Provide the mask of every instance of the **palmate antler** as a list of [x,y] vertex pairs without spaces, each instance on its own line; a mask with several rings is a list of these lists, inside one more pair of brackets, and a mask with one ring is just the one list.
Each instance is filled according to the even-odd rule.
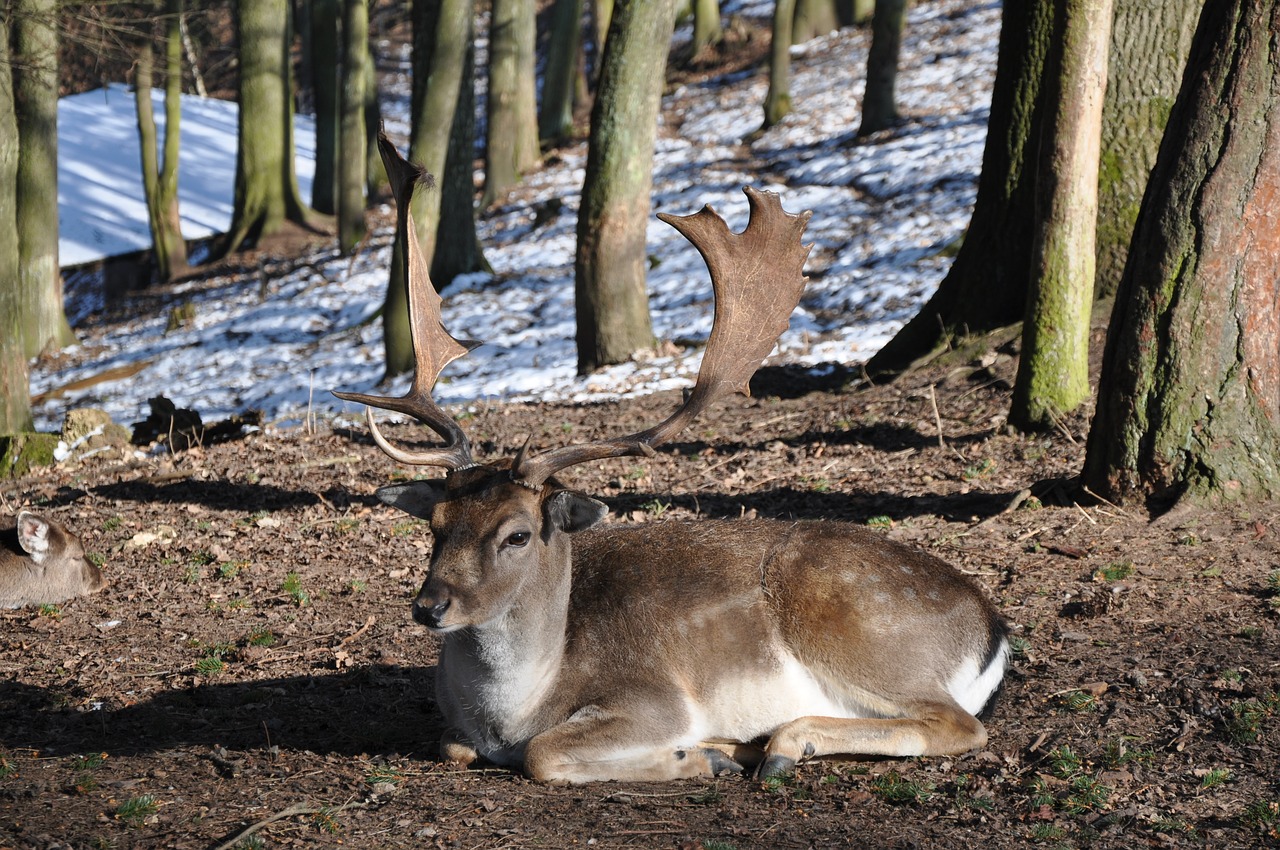
[[[538,487],[558,471],[588,461],[624,456],[652,455],[654,448],[673,439],[711,404],[734,391],[749,396],[749,381],[786,327],[806,282],[802,269],[811,247],[800,239],[812,213],[789,214],[782,209],[779,195],[746,187],[751,216],[743,233],[735,235],[709,205],[689,216],[659,214],[659,218],[676,228],[699,250],[710,271],[715,301],[714,323],[695,385],[679,409],[657,426],[626,437],[558,448],[535,456],[522,449],[511,467],[512,478],[530,487]],[[354,393],[334,393],[340,398],[413,415],[447,440],[443,448],[411,453],[391,446],[378,430],[370,409],[368,416],[373,439],[388,455],[401,462],[456,470],[474,466],[467,439],[456,422],[433,402],[429,394],[442,368],[477,344],[454,339],[440,324],[440,299],[431,284],[408,212],[413,191],[425,173],[404,160],[385,136],[379,136],[379,146],[395,195],[408,274],[410,311],[416,368],[412,386],[403,398],[393,398]]]

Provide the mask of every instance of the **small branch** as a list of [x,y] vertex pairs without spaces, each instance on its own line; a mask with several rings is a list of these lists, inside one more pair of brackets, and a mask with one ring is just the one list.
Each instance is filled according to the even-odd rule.
[[273,823],[296,815],[317,814],[322,812],[337,813],[351,808],[364,807],[368,804],[363,801],[355,801],[333,807],[323,806],[314,806],[308,803],[296,803],[279,812],[253,824],[247,827],[228,840],[216,846],[213,850],[228,850],[244,839]]

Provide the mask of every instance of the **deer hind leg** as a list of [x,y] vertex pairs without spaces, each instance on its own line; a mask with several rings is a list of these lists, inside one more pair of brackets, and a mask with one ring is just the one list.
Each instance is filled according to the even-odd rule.
[[703,745],[682,746],[674,743],[654,743],[678,741],[683,730],[681,719],[669,716],[680,713],[667,707],[668,717],[663,717],[652,705],[647,709],[631,706],[624,712],[589,706],[577,712],[568,720],[536,736],[528,743],[525,753],[525,771],[533,779],[560,785],[609,780],[630,781],[654,781],[719,775],[726,772],[741,773],[744,768],[719,749]]
[[906,706],[903,717],[876,719],[850,719],[811,716],[798,718],[777,729],[766,746],[764,760],[757,769],[756,776],[761,779],[789,772],[802,760],[827,755],[872,755],[900,757],[911,756],[957,754],[986,746],[987,734],[981,722],[953,702],[937,701]]

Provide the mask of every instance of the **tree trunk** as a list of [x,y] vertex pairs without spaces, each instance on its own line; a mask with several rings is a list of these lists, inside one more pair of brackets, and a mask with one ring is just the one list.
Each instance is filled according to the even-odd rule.
[[315,171],[312,189],[312,207],[319,213],[334,214],[337,210],[337,170],[339,94],[338,78],[339,40],[339,0],[312,0],[310,5],[308,46],[315,113],[316,153]]
[[542,145],[555,145],[571,137],[574,127],[574,110],[581,45],[581,27],[585,0],[556,0],[552,8],[541,106],[539,113],[539,135]]
[[12,87],[19,142],[16,181],[20,310],[22,314],[24,352],[31,357],[50,346],[60,348],[76,341],[65,316],[58,250],[57,165],[58,36],[56,0],[14,0],[12,7]]
[[762,129],[767,129],[777,124],[791,111],[790,82],[790,51],[795,4],[796,0],[777,0],[772,23],[769,72],[769,85],[764,104],[764,118]]
[[19,135],[16,119],[9,50],[11,26],[11,9],[0,3],[0,437],[32,429],[27,356],[22,347],[22,301],[20,297],[16,185]]
[[519,182],[522,174],[537,163],[539,155],[536,98],[536,30],[535,5],[527,0],[493,0],[490,32],[489,85],[487,106],[486,165],[483,207],[491,204]]
[[476,211],[474,155],[476,132],[475,75],[475,56],[473,32],[468,28],[467,51],[462,64],[462,76],[458,91],[458,100],[449,137],[444,172],[441,179],[439,224],[436,233],[435,249],[430,259],[430,274],[438,289],[447,286],[459,275],[480,271],[492,271],[484,257],[476,226]]
[[859,136],[865,136],[890,127],[899,120],[895,93],[902,34],[909,0],[876,0],[872,28],[872,40],[868,55],[866,82]]
[[1003,5],[1002,26],[989,125],[974,212],[962,246],[945,278],[929,301],[864,367],[872,378],[892,378],[920,360],[950,345],[953,339],[1013,324],[1024,318],[1034,219],[1034,141],[1038,139],[1042,110],[1039,93],[1052,32],[1052,0],[1033,0]]
[[300,198],[295,171],[290,67],[288,62],[290,42],[289,3],[285,0],[238,0],[235,14],[240,51],[238,145],[232,225],[219,253],[227,254],[277,232],[287,220],[315,230],[318,223]]
[[645,235],[649,217],[654,143],[667,54],[675,17],[675,0],[616,0],[606,45],[600,84],[592,114],[588,156],[578,223],[575,263],[578,372],[584,375],[602,366],[627,360],[634,352],[654,344],[647,299]]
[[1280,493],[1280,228],[1280,61],[1275,52],[1275,34],[1280,31],[1280,0],[1217,0],[1205,4],[1179,92],[1152,172],[1117,295],[1102,367],[1097,409],[1088,440],[1083,480],[1093,491],[1112,501],[1161,509],[1182,498],[1200,501],[1273,498]]
[[1068,0],[1063,7],[1044,97],[1051,114],[1044,127],[1037,180],[1036,238],[1033,243],[1031,288],[1018,372],[1009,417],[1010,424],[1025,430],[1047,429],[1090,397],[1088,360],[1095,252],[1099,148],[1112,12],[1111,0]]
[[351,255],[366,235],[365,202],[367,155],[367,143],[365,119],[367,67],[371,62],[368,40],[368,8],[365,0],[343,0],[341,85],[340,90],[338,162],[337,231],[339,251],[344,256]]
[[[456,127],[471,126],[456,115],[462,104],[471,102],[463,89],[472,85],[474,60],[472,0],[418,0],[412,6],[414,76],[411,97],[411,127],[409,157],[439,180],[445,173],[451,150],[455,149],[450,139]],[[414,368],[403,258],[393,255],[383,316],[386,378],[410,371]],[[442,189],[414,192],[413,217],[423,255],[434,260],[439,242],[443,204]],[[474,234],[473,188],[469,179],[464,186],[450,182],[450,192],[461,192],[465,200],[452,201],[448,207],[452,213],[466,205],[466,220]],[[458,142],[469,173],[472,159],[469,142]],[[437,290],[443,284],[434,279]]]
[[1204,0],[1116,0],[1102,130],[1095,284],[1095,298],[1101,300],[1113,297],[1122,274],[1138,210],[1171,107],[1178,90],[1195,26]]
[[135,98],[141,158],[141,171],[151,233],[155,279],[167,282],[187,270],[186,246],[181,233],[178,200],[178,162],[180,146],[181,82],[181,61],[180,24],[182,12],[182,0],[167,0],[164,21],[167,35],[159,41],[166,45],[165,137],[162,162],[152,99],[154,56],[151,38],[144,38],[137,46],[138,56],[135,68]]
[[693,0],[693,29],[690,58],[695,60],[705,49],[719,44],[723,37],[723,32],[719,0]]
[[366,167],[366,205],[370,204],[374,198],[389,196],[389,182],[377,147],[377,138],[383,124],[379,93],[380,89],[377,65],[370,46],[366,44],[366,53],[363,116],[365,133]]
[[835,0],[795,0],[794,21],[792,32],[793,44],[799,44],[830,33],[839,28],[839,16],[836,9]]

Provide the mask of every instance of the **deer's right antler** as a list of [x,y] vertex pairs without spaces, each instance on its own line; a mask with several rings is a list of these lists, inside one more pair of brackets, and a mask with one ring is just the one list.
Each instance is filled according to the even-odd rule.
[[[364,404],[372,437],[382,450],[394,459],[407,464],[437,466],[451,470],[464,469],[475,465],[466,436],[455,420],[441,409],[431,397],[431,390],[444,367],[476,346],[477,342],[456,340],[441,324],[441,300],[432,283],[413,225],[411,207],[413,193],[418,184],[430,185],[431,177],[424,169],[405,160],[382,131],[378,137],[379,149],[397,205],[396,250],[402,251],[408,282],[408,296],[412,343],[415,357],[415,374],[409,391],[403,397],[390,397],[351,392],[333,392],[341,399]],[[446,442],[446,446],[415,452],[406,451],[391,445],[380,432],[373,415],[374,406],[412,416],[439,434]]]
[[512,467],[513,477],[529,486],[538,486],[561,469],[592,460],[631,455],[653,455],[653,447],[670,441],[713,402],[735,391],[749,396],[749,381],[788,325],[789,317],[799,301],[806,280],[802,268],[812,246],[802,244],[801,237],[812,213],[789,214],[783,210],[778,194],[745,187],[750,209],[749,224],[742,234],[733,234],[721,217],[708,206],[691,216],[658,215],[679,231],[700,251],[711,275],[715,301],[713,325],[695,386],[681,407],[659,425],[627,437],[559,448],[530,458],[523,449]]

